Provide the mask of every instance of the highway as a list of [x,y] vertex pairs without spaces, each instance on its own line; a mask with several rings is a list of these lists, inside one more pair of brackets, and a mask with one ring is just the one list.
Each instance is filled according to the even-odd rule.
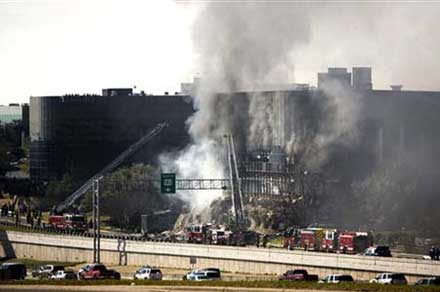
[[[118,231],[101,230],[101,236],[107,238],[116,238],[120,237],[131,238],[136,240],[141,238],[140,234],[131,234],[125,233]],[[420,259],[424,259],[424,255],[418,254],[399,253],[393,251],[392,253],[394,258]],[[36,228],[32,228],[30,224],[24,223],[24,219],[20,218],[19,228],[28,229],[36,229],[39,231],[43,230],[49,234],[59,233],[50,228],[44,228],[40,229]],[[11,226],[15,226],[15,219],[10,217],[0,217],[0,225]],[[88,237],[86,233],[79,236]],[[298,251],[303,251],[303,249],[295,249]],[[184,243],[186,242],[178,241],[178,243]],[[156,240],[147,240],[148,241],[156,241]],[[91,232],[91,230],[88,231]],[[157,240],[158,241],[162,240]]]

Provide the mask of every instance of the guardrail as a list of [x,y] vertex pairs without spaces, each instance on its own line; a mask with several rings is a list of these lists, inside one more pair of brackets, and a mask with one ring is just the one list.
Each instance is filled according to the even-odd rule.
[[[17,223],[8,221],[0,220],[0,226],[16,228],[25,232],[29,232],[44,233],[60,235],[73,236],[88,238],[93,238],[93,233],[88,231],[62,230],[51,227],[43,223],[42,226],[32,226],[29,224]],[[174,241],[167,239],[163,239],[159,238],[155,239],[147,238],[139,236],[131,235],[118,234],[106,233],[101,233],[99,238],[115,239],[119,239],[137,241],[165,242],[170,242],[181,243],[183,242]]]

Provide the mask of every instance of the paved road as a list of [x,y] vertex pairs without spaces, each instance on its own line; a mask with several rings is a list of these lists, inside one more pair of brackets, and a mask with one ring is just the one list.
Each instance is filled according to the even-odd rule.
[[[0,292],[28,292],[32,291],[41,292],[52,292],[56,291],[71,292],[101,292],[105,291],[112,292],[166,292],[172,291],[187,292],[222,292],[226,291],[235,292],[309,292],[316,292],[316,290],[304,290],[282,289],[252,288],[217,287],[200,287],[168,286],[96,286],[63,286],[37,285],[19,286],[9,285],[1,286],[0,284]],[[320,290],[320,292],[343,292],[341,291],[332,291]],[[351,291],[343,291],[347,292]]]

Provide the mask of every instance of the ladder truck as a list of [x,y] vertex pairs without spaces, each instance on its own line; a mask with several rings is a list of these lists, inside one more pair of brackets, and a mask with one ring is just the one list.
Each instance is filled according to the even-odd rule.
[[[70,213],[67,212],[72,205],[79,199],[83,197],[86,192],[92,188],[94,181],[113,171],[119,166],[128,158],[134,154],[163,131],[168,125],[165,123],[161,123],[156,125],[153,129],[149,131],[136,142],[124,151],[97,173],[89,179],[74,192],[61,203],[55,207],[53,214],[49,216],[49,225],[55,229],[67,229],[71,230],[80,229],[85,229],[85,224],[86,220],[84,216]],[[69,218],[74,218],[77,220],[69,220]],[[74,224],[69,224],[69,222],[74,222]]]

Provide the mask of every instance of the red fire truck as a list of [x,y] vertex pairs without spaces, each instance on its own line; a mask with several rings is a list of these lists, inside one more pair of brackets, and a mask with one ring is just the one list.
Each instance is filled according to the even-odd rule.
[[335,229],[324,229],[323,232],[320,249],[328,252],[333,251],[333,252],[337,250],[338,242],[338,231]]
[[312,250],[319,251],[323,250],[328,251],[335,251],[337,247],[337,242],[338,234],[336,229],[316,228],[307,228],[300,231],[300,247],[306,250]]
[[60,230],[83,231],[87,230],[87,224],[84,215],[74,214],[64,214],[62,215],[50,215],[49,218],[49,224],[52,228]]
[[338,247],[339,252],[345,253],[349,253],[353,254],[361,252],[367,248],[372,244],[371,240],[367,232],[359,232],[345,231],[341,232],[339,236]]
[[207,227],[206,225],[191,225],[185,228],[185,238],[187,242],[192,243],[203,243],[206,241]]
[[290,232],[285,235],[285,240],[284,247],[291,249],[299,248],[307,250],[349,253],[357,253],[361,252],[373,244],[372,239],[367,232],[360,232],[346,231],[340,232],[336,229],[326,228],[306,228],[304,229],[296,229],[295,232]]
[[306,229],[302,229],[300,232],[300,247],[305,249],[303,250],[319,250],[321,245],[321,241],[323,233],[323,229],[321,228],[308,228]]

